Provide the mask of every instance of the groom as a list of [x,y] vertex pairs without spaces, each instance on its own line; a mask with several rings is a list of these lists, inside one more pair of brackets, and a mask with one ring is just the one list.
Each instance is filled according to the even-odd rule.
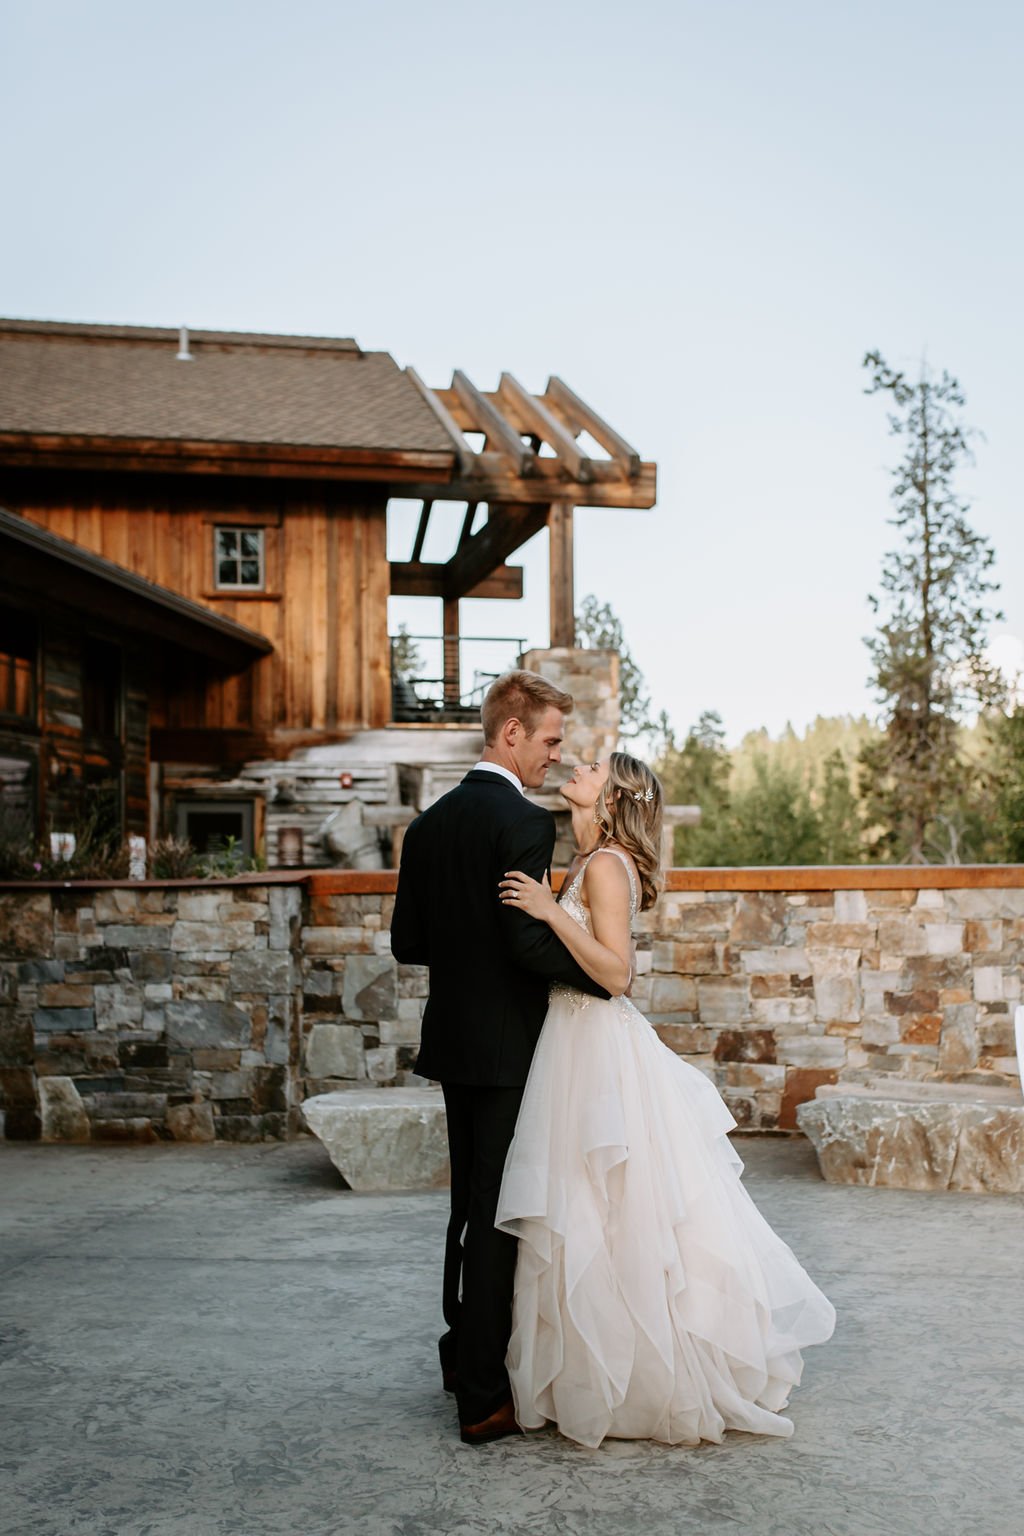
[[475,1445],[517,1433],[505,1358],[510,1332],[517,1243],[493,1226],[502,1174],[533,1052],[546,1013],[549,982],[559,981],[604,998],[608,995],[585,974],[547,925],[500,902],[497,883],[508,870],[519,869],[539,880],[549,867],[556,834],[553,816],[525,798],[525,789],[542,787],[549,768],[560,762],[565,716],[572,711],[573,699],[536,674],[515,670],[498,678],[487,692],[481,712],[485,743],[481,759],[462,782],[417,818],[406,831],[391,936],[392,952],[399,962],[429,966],[430,982],[416,1072],[443,1085],[451,1165],[451,1209],[444,1260],[443,1309],[448,1331],[438,1343],[445,1387],[456,1394],[462,1440]]

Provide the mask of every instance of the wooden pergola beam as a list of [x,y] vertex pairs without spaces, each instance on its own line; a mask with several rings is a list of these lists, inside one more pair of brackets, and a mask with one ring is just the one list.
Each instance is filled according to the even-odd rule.
[[[531,395],[509,372],[502,373],[496,392],[481,392],[461,370],[454,371],[450,387],[429,391],[412,368],[407,371],[451,439],[459,463],[445,489],[445,499],[541,506],[563,501],[574,506],[600,506],[646,509],[656,502],[656,464],[641,461],[635,449],[557,376],[550,376],[544,396]],[[586,430],[610,457],[591,458],[576,439]],[[437,494],[424,477],[407,492],[426,498]],[[477,433],[484,439],[482,449],[475,451],[467,439]],[[542,457],[539,450],[545,442],[554,452]]]
[[[445,597],[447,564],[440,562],[421,562],[392,562],[390,566],[390,591],[392,596]],[[523,598],[523,567],[501,564],[463,596],[476,599],[516,600]]]
[[[600,461],[593,461],[594,478],[586,484],[566,479],[556,459],[536,458],[536,471],[528,478],[522,479],[510,473],[492,469],[471,479],[457,479],[444,487],[444,498],[456,501],[474,500],[489,503],[547,506],[556,500],[566,500],[577,506],[646,510],[654,506],[657,498],[656,478],[657,468],[654,463],[643,463],[635,479],[626,479],[612,466]],[[438,495],[438,486],[421,482],[402,489],[402,495],[415,500]]]
[[424,400],[451,439],[462,474],[472,473],[476,456],[472,448],[466,441],[459,426],[453,418],[436,392],[430,389],[411,366],[407,366],[405,372],[422,396]]
[[500,375],[498,397],[504,399],[519,419],[516,424],[549,445],[577,483],[590,481],[590,459],[580,448],[574,437],[540,400],[533,396],[507,371]]
[[[437,412],[454,444],[469,447],[465,434],[482,434],[482,451],[460,456],[458,473],[446,488],[447,498],[467,503],[455,553],[445,566],[428,570],[421,558],[430,506],[424,505],[410,563],[392,568],[392,592],[440,595],[444,605],[446,699],[454,697],[460,598],[501,591],[507,581],[505,560],[546,524],[549,531],[549,583],[550,645],[571,648],[575,642],[575,604],[573,522],[575,506],[652,507],[656,499],[656,465],[642,462],[636,450],[558,377],[550,376],[544,397],[532,396],[509,371],[501,373],[497,392],[482,394],[461,370],[454,371],[450,389],[432,392]],[[609,457],[594,460],[581,447],[577,437],[586,431]],[[477,507],[484,502],[489,510],[485,527],[472,534]],[[545,443],[552,452],[543,458],[539,452]],[[521,592],[522,571],[515,578]],[[424,487],[425,502],[433,494]]]
[[635,478],[640,470],[642,461],[637,451],[579,397],[557,376],[550,376],[544,399],[551,402],[565,415],[576,430],[586,430],[623,469],[630,478]]
[[479,391],[461,370],[454,370],[452,380],[452,388],[477,430],[485,435],[488,446],[509,458],[515,467],[516,473],[525,477],[531,473],[537,456],[522,440],[521,436],[496,408],[494,404]]

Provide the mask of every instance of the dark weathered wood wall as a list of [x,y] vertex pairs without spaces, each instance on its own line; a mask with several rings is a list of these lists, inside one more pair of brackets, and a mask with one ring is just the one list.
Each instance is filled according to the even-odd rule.
[[[148,830],[148,698],[159,680],[159,662],[119,633],[114,613],[105,627],[101,621],[89,626],[90,633],[100,632],[122,651],[123,670],[117,703],[118,726],[116,737],[104,742],[88,738],[84,713],[82,660],[85,631],[79,621],[46,611],[39,615],[39,647],[35,706],[31,718],[0,722],[0,749],[17,759],[35,762],[36,834],[75,827],[89,810],[83,791],[88,769],[120,778],[124,832],[145,834]],[[16,594],[6,594],[0,582],[0,601],[16,601]]]
[[[246,755],[275,755],[297,737],[383,725],[390,717],[390,670],[387,624],[386,494],[363,486],[356,491],[322,484],[299,486],[166,477],[156,480],[75,475],[73,480],[8,471],[0,477],[0,504],[61,536],[268,636],[276,651],[240,675],[207,679],[198,665],[194,677],[178,674],[164,699],[151,699],[151,723],[171,734],[208,730],[246,733]],[[266,591],[250,594],[216,592],[213,568],[214,527],[219,523],[266,528]]]

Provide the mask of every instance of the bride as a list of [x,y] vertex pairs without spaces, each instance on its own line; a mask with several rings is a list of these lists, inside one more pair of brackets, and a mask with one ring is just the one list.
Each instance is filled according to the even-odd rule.
[[547,923],[593,979],[613,995],[605,1001],[558,984],[553,987],[504,1172],[495,1225],[520,1239],[508,1363],[518,1423],[526,1429],[553,1423],[568,1438],[594,1448],[607,1436],[685,1444],[721,1440],[727,1428],[787,1437],[794,1426],[780,1413],[802,1374],[801,1348],[828,1340],[836,1322],[833,1307],[757,1210],[741,1183],[742,1163],[726,1136],[736,1123],[708,1078],[668,1049],[625,995],[631,982],[631,922],[657,900],[662,788],[645,763],[615,752],[609,759],[576,768],[561,792],[570,805],[577,850],[557,903],[549,886],[514,870],[501,882],[501,899]]

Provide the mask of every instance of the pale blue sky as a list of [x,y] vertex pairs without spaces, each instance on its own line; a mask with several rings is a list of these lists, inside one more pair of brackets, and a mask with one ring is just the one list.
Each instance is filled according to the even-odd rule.
[[[1024,9],[1005,0],[856,0],[517,3],[294,1],[290,4],[1,1],[3,183],[0,312],[16,316],[352,335],[443,385],[456,365],[486,388],[507,368],[536,390],[556,371],[660,466],[660,504],[653,513],[586,510],[577,515],[577,586],[614,604],[655,699],[682,730],[707,706],[721,711],[731,740],[747,729],[871,707],[862,637],[872,624],[865,600],[888,542],[885,464],[891,457],[881,401],[862,396],[861,354],[875,345],[902,367],[923,355],[962,378],[972,419],[988,436],[963,484],[977,526],[997,544],[1007,636],[1024,637],[1024,514],[1013,446],[1020,434]],[[525,604],[464,604],[463,630],[547,638],[544,534],[525,553]],[[435,628],[440,614],[399,606],[395,615]]]

